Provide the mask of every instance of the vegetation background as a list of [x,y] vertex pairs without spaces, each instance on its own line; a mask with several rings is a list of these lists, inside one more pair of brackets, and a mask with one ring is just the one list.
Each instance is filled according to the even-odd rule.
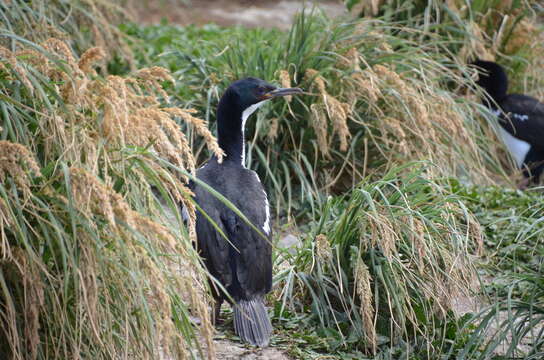
[[[215,138],[215,105],[229,82],[248,75],[306,89],[309,94],[266,105],[248,125],[248,165],[258,172],[269,193],[275,219],[275,288],[268,298],[276,331],[271,343],[277,358],[331,359],[540,359],[544,357],[544,198],[539,187],[522,192],[514,189],[520,175],[496,135],[497,125],[492,115],[479,103],[480,91],[474,87],[474,70],[466,66],[475,57],[498,61],[508,69],[512,90],[543,98],[542,3],[530,0],[373,1],[319,2],[293,17],[286,16],[294,1],[260,2],[263,12],[250,13],[246,2],[213,1],[204,6],[198,1],[11,0],[0,3],[0,354],[7,359],[121,358],[148,359],[166,358],[271,357],[271,353],[248,350],[251,355],[234,355],[221,348],[226,339],[236,340],[229,323],[218,329],[211,327],[205,270],[194,250],[194,205],[185,182],[211,153],[220,153]],[[164,9],[172,20],[188,12],[198,22],[210,19],[196,16],[202,8],[213,18],[237,8],[247,19],[276,13],[293,21],[258,21],[278,28],[206,25],[142,24],[142,13],[151,21]],[[191,220],[184,225],[177,210],[180,201],[190,210]]]

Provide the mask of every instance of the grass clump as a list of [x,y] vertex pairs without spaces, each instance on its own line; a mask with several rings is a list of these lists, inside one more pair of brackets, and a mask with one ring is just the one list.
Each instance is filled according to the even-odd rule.
[[[476,120],[483,109],[475,106],[471,100],[461,99],[448,89],[448,81],[470,84],[464,66],[460,66],[443,54],[448,52],[439,39],[432,39],[423,45],[412,40],[408,35],[421,32],[378,21],[360,20],[349,23],[329,20],[318,14],[301,14],[288,33],[264,29],[220,28],[215,26],[178,28],[165,25],[141,28],[130,26],[127,33],[148,43],[149,47],[138,54],[138,59],[154,58],[157,64],[169,69],[187,85],[174,88],[179,99],[190,97],[194,99],[191,105],[202,111],[214,128],[215,109],[219,96],[231,81],[246,76],[255,76],[304,88],[308,95],[267,105],[256,115],[256,120],[248,124],[248,159],[251,168],[259,172],[268,189],[273,189],[275,209],[287,209],[288,216],[295,207],[294,214],[306,213],[308,219],[314,216],[328,194],[337,194],[352,187],[369,174],[379,177],[403,161],[430,160],[438,164],[435,176],[456,174],[476,183],[488,183],[495,173],[501,173],[495,154],[490,152],[486,132],[487,127]],[[408,32],[406,36],[390,34]]]
[[[80,54],[92,46],[98,46],[107,51],[107,56],[117,53],[129,59],[131,52],[124,41],[125,35],[117,28],[117,24],[128,20],[131,16],[123,9],[123,1],[103,1],[85,0],[71,1],[60,0],[44,1],[7,0],[0,3],[0,15],[3,20],[0,29],[8,33],[16,34],[21,38],[40,43],[50,38],[56,38],[67,42]],[[13,51],[17,45],[17,41],[10,37],[2,37],[0,44]]]
[[311,322],[319,324],[319,334],[329,339],[330,346],[342,349],[357,348],[372,354],[400,353],[407,351],[428,358],[433,358],[449,347],[457,334],[458,322],[452,311],[453,294],[466,293],[474,274],[470,254],[481,246],[482,240],[479,225],[466,209],[458,196],[452,194],[444,187],[428,178],[429,167],[416,163],[409,163],[403,168],[396,168],[377,181],[362,183],[345,196],[330,199],[323,208],[317,220],[311,224],[302,246],[292,257],[285,252],[281,258],[287,258],[288,264],[278,276],[283,308],[297,312],[311,312]]
[[379,1],[350,0],[345,3],[352,13],[362,16],[375,17],[387,22],[403,23],[403,26],[424,31],[420,33],[414,33],[412,38],[421,43],[433,37],[439,37],[460,62],[467,63],[477,58],[500,62],[508,68],[512,82],[512,92],[533,93],[538,96],[542,96],[542,61],[539,55],[542,51],[542,40],[543,28],[540,20],[543,10],[541,4],[535,0],[519,1],[478,0],[467,2],[462,0],[440,1],[431,0],[395,1]]
[[184,202],[189,210],[194,213],[185,184],[186,176],[194,170],[194,159],[186,137],[180,130],[178,122],[186,121],[206,139],[211,151],[220,156],[218,145],[203,121],[193,116],[192,111],[166,106],[167,96],[161,85],[172,78],[166,69],[156,67],[140,69],[127,76],[99,76],[95,64],[104,57],[104,49],[91,48],[78,57],[63,40],[51,38],[39,44],[9,34],[12,49],[1,48],[0,69],[0,117],[2,121],[0,132],[0,301],[0,352],[9,358],[33,359],[134,357],[150,360],[165,355],[188,358],[201,351],[196,331],[189,320],[189,312],[197,314],[203,322],[199,330],[208,346],[208,357],[214,358],[204,272],[192,244],[194,237],[194,221],[186,229],[178,215],[168,218],[160,201],[176,215],[179,202]]

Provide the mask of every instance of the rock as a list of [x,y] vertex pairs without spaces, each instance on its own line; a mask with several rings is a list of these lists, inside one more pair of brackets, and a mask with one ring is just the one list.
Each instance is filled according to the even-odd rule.
[[285,249],[291,254],[295,254],[296,250],[302,246],[302,243],[300,239],[296,236],[292,234],[289,234],[284,237],[278,241],[277,246],[280,248]]

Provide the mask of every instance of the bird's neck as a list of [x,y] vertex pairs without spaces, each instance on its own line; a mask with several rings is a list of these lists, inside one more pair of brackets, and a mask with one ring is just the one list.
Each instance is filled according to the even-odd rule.
[[238,163],[245,167],[245,127],[246,121],[255,110],[263,104],[263,102],[257,103],[245,109],[240,108],[232,105],[228,98],[223,97],[218,106],[217,116],[218,136],[218,144],[225,153],[226,157],[226,161],[230,161]]
[[508,81],[507,76],[505,72],[502,68],[498,68],[492,70],[489,75],[489,78],[484,85],[484,87],[487,93],[484,97],[485,102],[489,104],[489,106],[493,108],[497,106],[493,104],[493,102],[501,104],[500,103],[507,95],[508,85]]
[[220,103],[217,115],[218,143],[221,148],[224,152],[226,156],[225,160],[243,164],[244,158],[245,144],[242,114],[244,112],[234,107],[224,106],[225,104]]

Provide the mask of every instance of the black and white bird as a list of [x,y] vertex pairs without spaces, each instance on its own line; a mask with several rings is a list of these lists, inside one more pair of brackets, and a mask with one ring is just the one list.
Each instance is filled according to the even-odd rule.
[[498,64],[493,62],[478,60],[471,64],[478,69],[478,79],[477,84],[483,88],[487,93],[484,97],[483,102],[498,118],[500,126],[499,130],[501,137],[519,168],[523,170],[525,180],[519,187],[524,187],[531,183],[537,183],[544,169],[544,104],[532,97],[519,94],[507,94],[508,80],[505,70]]
[[[236,206],[256,228],[260,229],[261,234],[245,222],[222,202],[204,188],[194,183],[190,185],[195,195],[195,201],[203,212],[197,211],[196,228],[198,249],[210,274],[221,283],[228,295],[212,283],[212,291],[215,299],[214,322],[218,321],[221,305],[224,300],[233,301],[235,333],[245,342],[263,347],[268,345],[272,328],[264,302],[264,295],[270,291],[272,283],[272,260],[270,214],[267,195],[256,172],[245,168],[245,147],[244,130],[246,122],[250,115],[268,100],[278,97],[302,93],[300,88],[278,88],[260,79],[254,78],[247,78],[232,83],[221,98],[217,110],[218,143],[226,155],[221,164],[215,156],[197,171],[196,177],[221,194]],[[224,236],[217,230],[215,225],[223,232]]]

